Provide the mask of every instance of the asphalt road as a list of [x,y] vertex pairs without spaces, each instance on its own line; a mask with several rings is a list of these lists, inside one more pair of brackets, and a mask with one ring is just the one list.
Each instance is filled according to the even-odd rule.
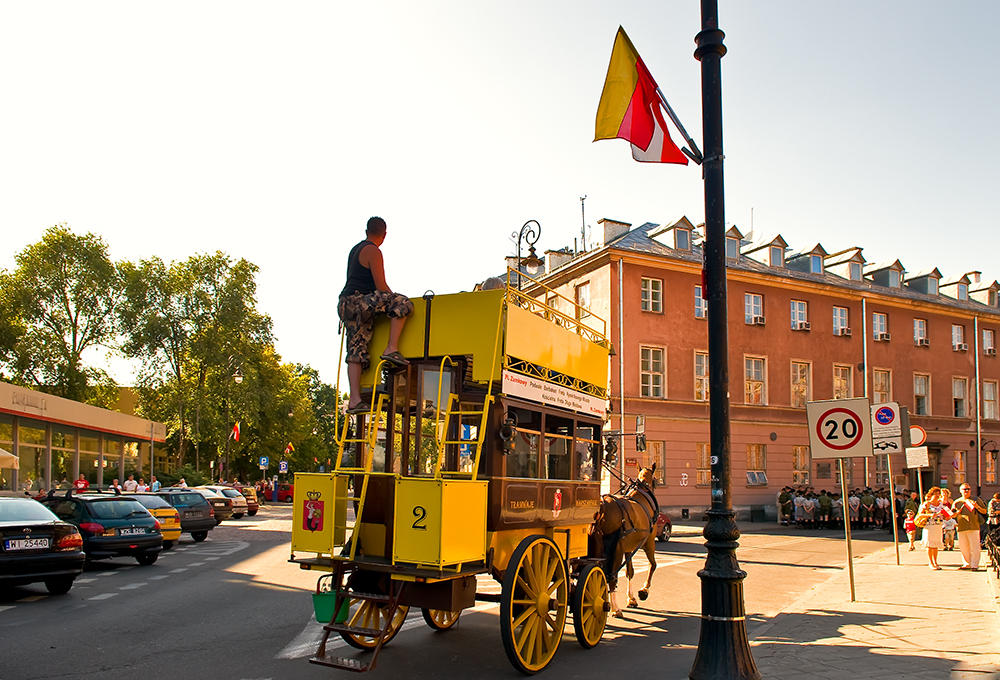
[[[41,583],[0,595],[0,680],[19,680],[71,678],[90,679],[123,677],[246,680],[346,677],[345,672],[308,664],[322,631],[313,618],[310,594],[318,575],[287,564],[291,508],[268,506],[255,517],[227,521],[213,531],[207,541],[196,545],[187,535],[153,565],[145,568],[128,559],[100,562],[88,568],[67,596],[48,596]],[[648,671],[660,677],[685,678],[692,664],[699,634],[700,582],[696,573],[704,564],[703,540],[692,531],[659,545],[651,597],[637,609],[627,609],[625,620],[611,620],[600,645],[588,651],[577,645],[570,623],[554,661],[543,674],[563,678],[601,677],[627,669],[630,674]],[[742,568],[749,573],[744,583],[749,633],[846,563],[843,535],[832,531],[808,531],[764,525],[746,525],[738,554]],[[450,632],[434,632],[425,625],[418,611],[413,611],[398,636],[384,648],[372,677],[465,678],[521,678],[508,663],[500,639],[497,604],[477,603]],[[854,533],[854,552],[857,557],[885,546],[892,536],[873,531]],[[499,585],[483,576],[479,589],[498,593]],[[356,652],[339,642],[331,642],[343,656]],[[645,577],[646,559],[639,558],[637,580]]]

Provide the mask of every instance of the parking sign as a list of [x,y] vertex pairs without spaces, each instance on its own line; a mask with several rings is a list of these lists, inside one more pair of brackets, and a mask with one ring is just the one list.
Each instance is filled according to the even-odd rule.
[[288,462],[283,460],[279,462],[279,470],[278,468],[279,473],[287,473],[288,471]]
[[807,407],[807,416],[810,438],[811,454],[814,459],[864,457],[872,455],[871,411],[868,399],[864,398],[808,402]]

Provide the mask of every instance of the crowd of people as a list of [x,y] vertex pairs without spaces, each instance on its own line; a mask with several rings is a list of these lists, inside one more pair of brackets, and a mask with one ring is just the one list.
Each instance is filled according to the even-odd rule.
[[[811,486],[786,486],[780,490],[777,500],[779,522],[784,525],[794,525],[809,529],[822,529],[843,527],[846,506],[851,527],[855,529],[891,529],[892,515],[892,492],[883,488],[856,488],[850,491],[845,501],[841,493],[822,489],[818,492]],[[896,494],[897,514],[902,516],[906,496],[902,493]]]

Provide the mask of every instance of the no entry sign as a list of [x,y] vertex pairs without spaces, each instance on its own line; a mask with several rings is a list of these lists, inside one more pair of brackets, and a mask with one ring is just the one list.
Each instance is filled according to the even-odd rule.
[[864,457],[872,455],[871,409],[867,398],[856,398],[852,399],[810,402],[806,405],[812,458],[841,458]]

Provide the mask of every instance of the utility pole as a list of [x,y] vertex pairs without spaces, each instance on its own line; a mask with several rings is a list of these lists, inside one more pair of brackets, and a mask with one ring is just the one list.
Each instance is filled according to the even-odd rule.
[[585,205],[584,205],[587,195],[585,195],[580,197],[581,207],[581,252],[583,253],[587,252],[586,239]]

